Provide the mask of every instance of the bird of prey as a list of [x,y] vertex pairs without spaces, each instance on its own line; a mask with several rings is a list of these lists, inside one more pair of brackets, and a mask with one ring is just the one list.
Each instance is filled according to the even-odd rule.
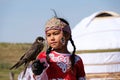
[[30,49],[29,48],[27,52],[26,50],[26,53],[22,56],[21,57],[17,63],[10,68],[10,70],[14,68],[15,69],[16,69],[22,65],[24,64],[25,66],[24,75],[25,73],[27,68],[30,62],[36,59],[37,55],[43,50],[44,46],[44,38],[42,37],[37,37],[35,41],[32,45]]

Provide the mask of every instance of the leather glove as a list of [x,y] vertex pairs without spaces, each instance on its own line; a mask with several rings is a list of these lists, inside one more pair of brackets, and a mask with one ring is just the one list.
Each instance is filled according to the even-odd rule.
[[34,74],[35,75],[40,75],[46,67],[44,66],[45,62],[42,62],[41,64],[40,60],[35,60],[32,64],[32,71]]

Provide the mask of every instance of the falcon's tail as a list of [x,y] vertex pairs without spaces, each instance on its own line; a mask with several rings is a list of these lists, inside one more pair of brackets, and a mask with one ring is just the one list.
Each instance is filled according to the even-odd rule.
[[9,69],[12,70],[14,67],[16,69],[21,66],[21,65],[25,63],[25,60],[21,60],[19,61]]

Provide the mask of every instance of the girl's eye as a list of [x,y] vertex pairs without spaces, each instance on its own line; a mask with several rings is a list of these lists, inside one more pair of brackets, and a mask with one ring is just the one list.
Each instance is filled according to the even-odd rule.
[[54,35],[57,35],[61,32],[55,32]]
[[51,35],[49,34],[45,35],[48,37]]

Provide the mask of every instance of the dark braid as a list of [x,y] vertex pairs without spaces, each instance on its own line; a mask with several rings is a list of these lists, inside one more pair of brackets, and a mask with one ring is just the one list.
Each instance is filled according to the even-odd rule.
[[71,63],[72,69],[75,63],[75,55],[76,49],[73,39],[72,41],[72,37],[70,37],[70,41],[74,49],[70,58],[71,59]]
[[[75,55],[76,49],[73,39],[72,41],[72,36],[70,36],[70,39],[69,39],[74,49],[70,58],[71,62],[71,63],[72,69],[75,63]],[[66,20],[62,18],[57,18],[64,22],[65,22],[68,26],[69,24]]]
[[49,54],[51,51],[52,47],[49,47],[46,52],[46,59],[49,64],[50,60]]

